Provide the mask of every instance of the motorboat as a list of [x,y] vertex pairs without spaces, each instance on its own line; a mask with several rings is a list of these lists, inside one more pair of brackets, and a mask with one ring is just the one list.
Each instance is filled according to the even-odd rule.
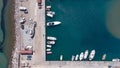
[[46,5],[46,10],[49,11],[51,10],[51,5],[47,6]]
[[47,44],[55,44],[55,41],[47,41]]
[[79,58],[80,61],[83,60],[84,56],[84,54],[85,53],[81,52]]
[[60,61],[64,60],[63,59],[63,55],[60,55]]
[[71,61],[72,60],[73,62],[75,58],[76,57],[72,55]]
[[92,50],[89,56],[89,60],[95,59],[94,58],[95,54],[95,50]]
[[47,45],[47,47],[51,48],[53,46],[51,45]]
[[46,49],[46,51],[51,51],[51,49]]
[[87,49],[84,54],[84,59],[87,59],[89,51]]
[[57,40],[57,38],[55,37],[47,36],[47,40]]
[[106,58],[106,54],[103,54],[102,59],[103,60],[107,59]]
[[79,56],[78,53],[75,57],[75,60],[78,60]]
[[48,54],[52,54],[52,52],[50,51],[48,52],[46,53]]
[[54,21],[52,22],[47,22],[47,26],[55,26],[61,24],[61,22],[59,21]]
[[115,58],[111,60],[114,62],[119,62],[120,60],[119,58]]
[[55,14],[55,12],[51,11],[47,11],[47,16],[53,18]]

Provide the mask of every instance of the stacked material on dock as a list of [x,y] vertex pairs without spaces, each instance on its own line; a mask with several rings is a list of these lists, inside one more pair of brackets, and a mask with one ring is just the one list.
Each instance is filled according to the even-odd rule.
[[33,51],[31,50],[21,50],[18,52],[22,55],[32,55],[33,53]]
[[42,0],[37,0],[38,6],[40,10],[42,7],[41,3],[42,5]]

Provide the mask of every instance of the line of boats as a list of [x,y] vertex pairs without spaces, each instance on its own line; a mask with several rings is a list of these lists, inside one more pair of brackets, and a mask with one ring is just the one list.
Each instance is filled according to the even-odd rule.
[[[53,18],[55,14],[55,12],[53,11],[51,11],[51,6],[46,6],[46,11],[47,9],[46,16],[52,18]],[[61,22],[59,21],[50,21],[52,22],[47,22],[47,26],[56,26],[61,24]]]
[[[47,39],[46,51],[48,51],[45,53],[50,54],[52,54],[51,48],[52,46],[53,45],[57,42],[54,42],[58,39],[55,37],[49,36],[48,35],[46,39]],[[54,17],[55,13],[54,11],[51,11],[51,6],[46,6],[46,12],[47,10],[46,15],[47,17],[52,18]],[[62,23],[59,21],[50,21],[49,23],[48,21],[46,25],[49,27],[60,25]]]
[[56,40],[58,39],[56,37],[48,36],[47,35],[47,39],[46,52],[48,54],[52,54],[51,47],[52,49],[52,45],[54,45]]
[[89,55],[89,51],[87,49],[85,52],[81,52],[80,55],[78,53],[75,57],[73,54],[71,59],[72,61],[76,60],[74,61],[80,60],[80,61],[84,60],[88,58],[90,61],[94,59],[95,55],[95,50],[92,50]]

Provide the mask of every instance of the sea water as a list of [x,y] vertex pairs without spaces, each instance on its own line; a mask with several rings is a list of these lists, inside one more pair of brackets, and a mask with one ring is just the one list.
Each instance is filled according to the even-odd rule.
[[[49,36],[53,36],[57,37],[58,41],[57,39],[55,46],[54,44],[50,51],[54,52],[50,55],[47,55],[46,60],[52,60],[57,61],[55,60],[60,60],[60,55],[63,55],[63,60],[65,60],[70,61],[73,54],[74,55],[82,53],[80,52],[85,52],[85,50],[89,50],[89,52],[94,49],[95,49],[96,53],[94,59],[92,60],[97,61],[101,61],[103,53],[107,55],[106,60],[106,61],[110,61],[114,58],[120,58],[120,37],[119,39],[120,33],[120,23],[119,25],[120,19],[120,12],[119,14],[120,8],[120,1],[118,0],[47,0],[46,3],[46,5],[51,5],[52,7],[52,11],[56,11],[54,12],[56,13],[54,18],[50,18],[48,17],[46,18],[46,22],[49,21],[60,21],[63,23],[58,26],[52,27],[46,27],[46,35]],[[87,58],[86,60],[88,60]]]
[[6,68],[7,67],[7,63],[5,62],[7,62],[5,56],[3,52],[3,48],[2,45],[1,42],[2,43],[4,38],[3,37],[3,31],[1,27],[2,27],[2,20],[1,22],[2,17],[1,19],[2,15],[3,2],[4,1],[0,0],[0,44],[1,44],[0,47],[0,68]]

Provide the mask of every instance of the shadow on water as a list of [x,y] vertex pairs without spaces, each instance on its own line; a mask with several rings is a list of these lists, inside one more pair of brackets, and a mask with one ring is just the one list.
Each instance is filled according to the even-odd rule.
[[7,4],[7,0],[3,0],[3,6],[1,12],[1,29],[3,33],[3,41],[0,42],[0,52],[3,52],[3,47],[5,46],[3,46],[5,39],[5,25],[4,21],[5,23],[4,17],[5,11],[5,7]]

